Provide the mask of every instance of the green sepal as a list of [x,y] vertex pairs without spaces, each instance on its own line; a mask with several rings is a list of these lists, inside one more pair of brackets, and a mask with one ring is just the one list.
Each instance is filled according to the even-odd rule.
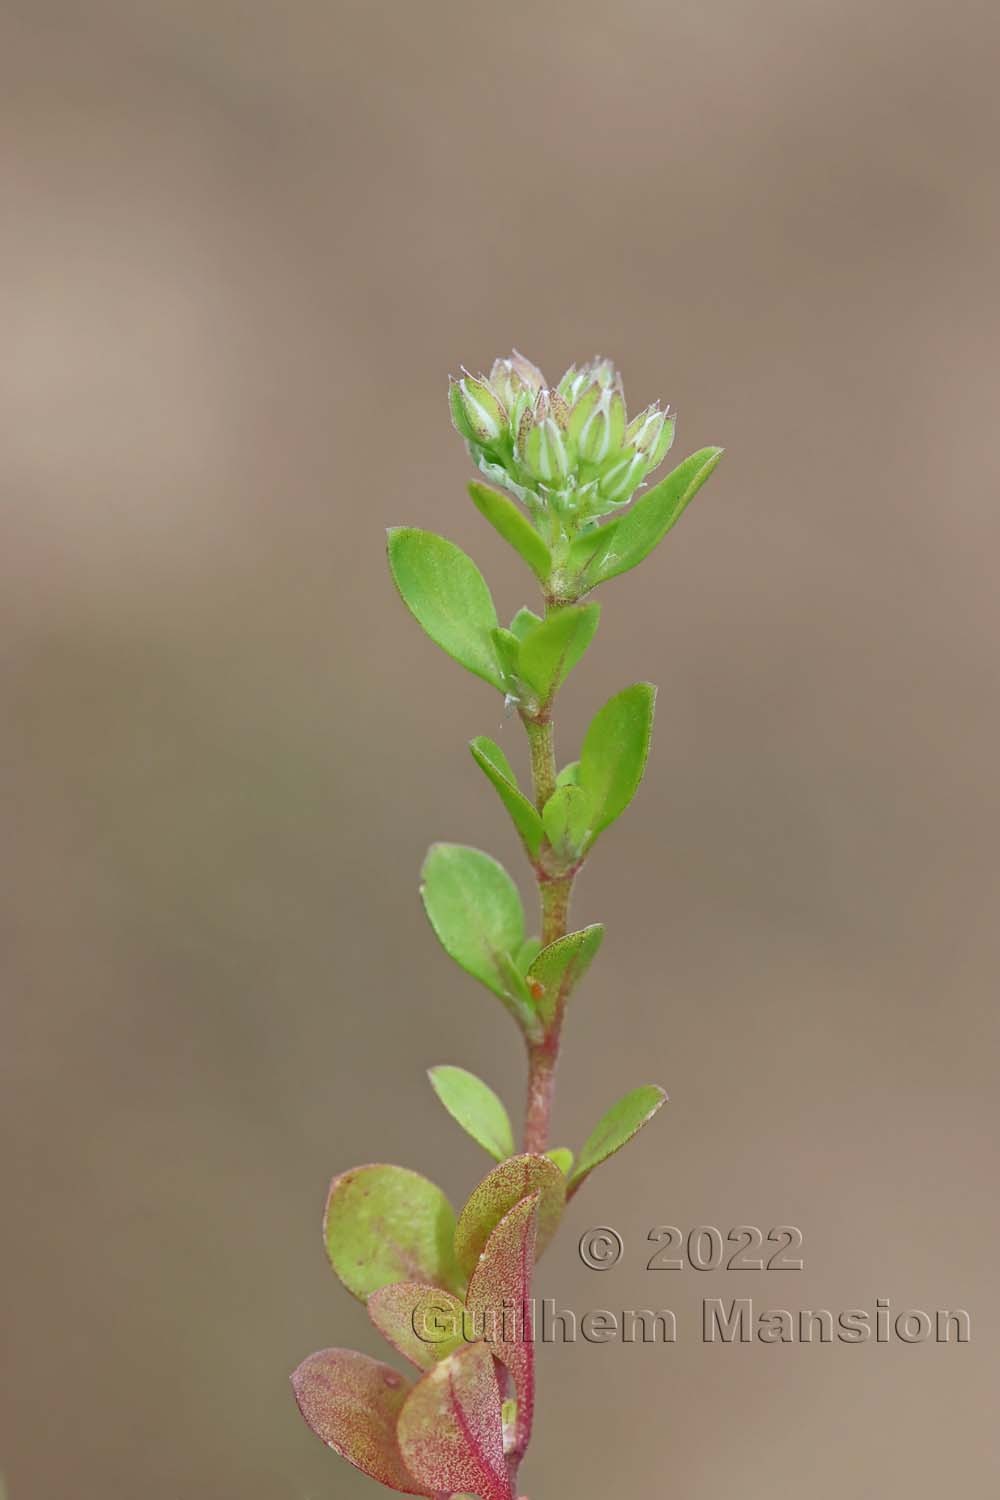
[[582,980],[602,943],[605,930],[602,924],[592,924],[581,930],[567,934],[542,949],[527,970],[526,978],[533,997],[536,1011],[543,1024],[547,1027],[561,1011],[578,983]]
[[552,847],[561,858],[571,861],[578,859],[586,848],[588,836],[592,826],[593,809],[590,800],[581,787],[572,783],[565,783],[556,789],[546,803],[542,813],[542,822],[545,834]]
[[589,800],[591,819],[588,848],[599,834],[620,816],[635,795],[641,781],[650,746],[656,689],[649,683],[637,683],[624,690],[606,703],[593,719],[586,733],[581,753],[578,784]]
[[569,1177],[574,1161],[574,1153],[569,1148],[553,1148],[545,1153],[559,1168],[565,1177]]
[[543,703],[547,703],[586,650],[596,631],[600,616],[600,605],[594,604],[581,606],[566,606],[553,613],[522,638],[520,654],[520,674]]
[[470,749],[474,759],[494,787],[509,815],[531,859],[537,859],[544,832],[541,818],[533,805],[519,789],[514,771],[500,746],[486,736],[480,736],[470,741]]
[[569,1194],[575,1193],[592,1170],[619,1150],[645,1125],[667,1100],[667,1093],[659,1086],[640,1086],[623,1097],[603,1116],[583,1147],[569,1182]]
[[566,1180],[556,1164],[545,1156],[527,1153],[510,1158],[492,1170],[475,1188],[459,1215],[454,1240],[455,1259],[461,1271],[468,1276],[473,1273],[490,1236],[497,1224],[521,1200],[535,1193],[539,1193],[537,1252],[539,1256],[555,1232],[565,1206]]
[[551,573],[552,561],[548,546],[523,513],[508,496],[477,481],[470,481],[468,488],[471,498],[479,511],[494,529],[525,561],[542,584],[547,584]]
[[465,668],[502,691],[503,685],[492,637],[498,622],[495,607],[487,584],[471,559],[457,545],[435,534],[415,528],[390,528],[387,545],[390,568],[401,598],[430,638]]
[[602,543],[578,568],[577,577],[584,590],[588,590],[635,567],[649,555],[673,526],[720,461],[724,450],[717,447],[707,447],[690,456],[637,501],[629,512],[619,519],[613,532],[605,536],[610,528],[601,528]]
[[440,1065],[427,1070],[430,1082],[441,1103],[454,1120],[484,1149],[499,1162],[515,1154],[516,1148],[510,1119],[502,1101],[490,1087],[475,1075],[459,1067],[448,1065]]
[[329,1191],[324,1218],[324,1241],[332,1268],[349,1291],[361,1301],[385,1285],[412,1277],[447,1289],[460,1290],[460,1281],[453,1255],[454,1213],[448,1200],[437,1186],[417,1173],[394,1165],[374,1164],[353,1169],[334,1178]]

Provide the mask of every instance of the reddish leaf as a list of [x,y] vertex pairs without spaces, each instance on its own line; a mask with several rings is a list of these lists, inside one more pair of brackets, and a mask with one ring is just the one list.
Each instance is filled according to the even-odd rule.
[[511,1487],[503,1449],[501,1399],[492,1356],[483,1344],[472,1344],[441,1362],[415,1386],[402,1407],[397,1430],[400,1448],[407,1467],[429,1491],[448,1496],[461,1492],[470,1493],[484,1500],[511,1500]]
[[534,1194],[515,1205],[494,1229],[481,1255],[469,1287],[467,1305],[493,1354],[512,1374],[518,1402],[516,1449],[522,1455],[531,1436],[534,1400],[533,1329],[527,1317],[527,1303],[530,1296],[536,1235],[539,1194]]
[[449,1292],[416,1282],[401,1282],[377,1290],[368,1298],[367,1309],[373,1324],[395,1349],[424,1372],[462,1346],[465,1341],[465,1308],[460,1299]]
[[454,1244],[456,1260],[466,1274],[471,1275],[492,1231],[513,1206],[532,1194],[539,1194],[537,1241],[537,1255],[541,1254],[557,1228],[566,1201],[566,1180],[558,1166],[546,1156],[523,1154],[511,1158],[493,1169],[474,1190],[461,1213],[456,1227]]
[[324,1443],[363,1472],[392,1489],[407,1494],[426,1495],[435,1491],[424,1489],[408,1470],[400,1452],[396,1429],[399,1413],[413,1388],[410,1382],[390,1367],[359,1352],[343,1349],[327,1349],[309,1356],[290,1376],[295,1398],[308,1425]]

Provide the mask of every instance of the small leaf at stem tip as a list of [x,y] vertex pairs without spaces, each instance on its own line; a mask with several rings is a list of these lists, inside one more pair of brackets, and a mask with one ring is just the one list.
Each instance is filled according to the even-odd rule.
[[551,573],[552,561],[548,546],[523,513],[507,496],[477,481],[471,481],[468,487],[470,496],[479,511],[494,529],[526,562],[540,582],[545,586]]
[[413,1388],[401,1410],[396,1433],[406,1467],[429,1492],[444,1497],[467,1491],[482,1500],[511,1500],[512,1491],[503,1449],[501,1399],[493,1358],[483,1343],[469,1345],[440,1362]]
[[574,761],[569,763],[565,766],[557,773],[556,782],[557,787],[567,785],[578,785],[580,761]]
[[467,1306],[475,1321],[476,1330],[512,1376],[518,1404],[518,1440],[522,1452],[530,1439],[534,1406],[533,1327],[527,1324],[526,1309],[531,1293],[540,1194],[535,1193],[523,1199],[507,1212],[490,1234],[469,1284]]
[[439,843],[432,846],[423,866],[421,894],[429,920],[443,948],[458,965],[502,998],[509,998],[508,968],[525,939],[523,906],[516,886],[502,866],[483,851],[465,846]]
[[593,820],[593,809],[589,798],[581,787],[572,783],[564,783],[556,788],[545,804],[542,814],[543,831],[554,851],[563,859],[573,862],[580,858],[586,847]]
[[583,589],[588,590],[635,567],[649,555],[672,527],[719,463],[724,450],[717,447],[707,447],[693,454],[638,500],[629,512],[619,519],[615,528],[587,560],[582,560],[580,582]]
[[574,1160],[574,1153],[569,1148],[554,1148],[545,1153],[559,1168],[567,1178],[570,1174]]
[[355,1168],[334,1178],[329,1191],[324,1218],[324,1239],[332,1268],[350,1292],[363,1302],[381,1286],[407,1279],[418,1279],[433,1285],[457,1290],[461,1283],[453,1257],[454,1213],[446,1197],[437,1186],[416,1172],[388,1164],[374,1164]]
[[556,1231],[565,1204],[566,1182],[558,1167],[545,1156],[526,1153],[511,1158],[494,1168],[476,1187],[460,1213],[455,1232],[454,1248],[456,1261],[466,1275],[472,1275],[492,1231],[508,1211],[527,1196],[540,1194],[536,1253],[540,1256]]
[[[586,973],[603,940],[605,930],[603,924],[592,924],[584,929],[567,934],[541,950],[528,969],[526,976],[529,988],[534,996],[537,1013],[544,1026],[549,1026],[565,1005],[572,992]],[[542,994],[537,993],[536,986],[541,986]]]
[[607,702],[591,722],[583,741],[578,784],[590,800],[592,811],[591,831],[588,848],[600,833],[619,817],[632,800],[641,782],[650,746],[656,689],[649,683],[638,683],[627,688]]
[[583,655],[594,636],[600,619],[600,605],[567,606],[556,611],[522,638],[520,656],[520,673],[543,703],[547,703]]
[[388,556],[392,575],[403,601],[431,639],[468,670],[502,691],[503,687],[491,634],[499,622],[488,586],[474,563],[459,547],[441,536],[415,528],[392,528],[388,534]]
[[428,1370],[466,1343],[465,1305],[454,1293],[420,1283],[403,1281],[382,1287],[368,1298],[367,1310],[373,1324],[387,1341],[402,1355],[422,1370]]
[[435,1092],[448,1113],[473,1139],[499,1162],[513,1155],[516,1150],[512,1126],[505,1106],[493,1090],[475,1075],[457,1066],[439,1065],[430,1069],[428,1075]]
[[519,789],[514,772],[500,746],[486,736],[480,736],[470,742],[470,749],[474,759],[492,784],[508,813],[531,859],[536,860],[544,835],[542,821],[534,806]]
[[592,1170],[618,1151],[645,1125],[667,1100],[667,1093],[659,1086],[640,1086],[621,1098],[601,1119],[582,1149],[569,1184],[570,1195],[575,1193]]
[[291,1381],[296,1401],[308,1426],[329,1447],[367,1475],[401,1494],[430,1495],[434,1494],[410,1473],[401,1452],[397,1436],[397,1423],[405,1401],[414,1388],[411,1382],[386,1365],[354,1350],[326,1349],[309,1356],[292,1374]]

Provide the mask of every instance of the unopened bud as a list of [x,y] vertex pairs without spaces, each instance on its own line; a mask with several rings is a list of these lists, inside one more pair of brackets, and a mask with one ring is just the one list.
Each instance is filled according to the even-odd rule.
[[537,479],[548,484],[558,483],[566,478],[570,471],[570,463],[562,430],[553,416],[545,416],[539,421],[533,423],[527,433],[522,447],[522,460]]
[[625,428],[625,407],[623,397],[618,393],[593,383],[576,404],[570,417],[569,432],[571,439],[576,444],[580,457],[590,463],[600,464],[613,457],[623,443]]
[[657,467],[670,447],[674,434],[675,418],[668,412],[662,411],[655,403],[631,422],[626,431],[626,438],[645,459],[647,470]]
[[643,455],[629,448],[619,462],[615,463],[600,479],[598,487],[602,497],[614,503],[621,503],[628,500],[642,480],[648,469],[648,463]]
[[484,445],[495,443],[507,429],[507,411],[487,381],[466,375],[460,381],[452,381],[449,393],[453,422],[460,434],[468,440]]

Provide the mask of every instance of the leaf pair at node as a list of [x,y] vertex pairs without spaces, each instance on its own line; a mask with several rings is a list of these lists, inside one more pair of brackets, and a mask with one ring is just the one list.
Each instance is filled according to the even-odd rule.
[[[501,1161],[514,1152],[514,1136],[509,1116],[502,1101],[490,1087],[475,1075],[459,1067],[442,1065],[428,1070],[431,1084],[445,1109],[468,1134],[491,1155]],[[568,1179],[567,1194],[572,1197],[594,1169],[620,1150],[653,1116],[668,1098],[664,1090],[654,1085],[644,1085],[633,1090],[617,1101],[598,1123],[581,1149],[574,1168],[574,1153],[562,1147],[547,1153]],[[585,938],[585,933],[571,935],[550,947],[575,946],[576,960],[585,965],[590,962],[585,943],[570,944],[572,938]],[[588,929],[584,932],[600,933],[600,929]],[[567,965],[574,960],[567,956]]]

